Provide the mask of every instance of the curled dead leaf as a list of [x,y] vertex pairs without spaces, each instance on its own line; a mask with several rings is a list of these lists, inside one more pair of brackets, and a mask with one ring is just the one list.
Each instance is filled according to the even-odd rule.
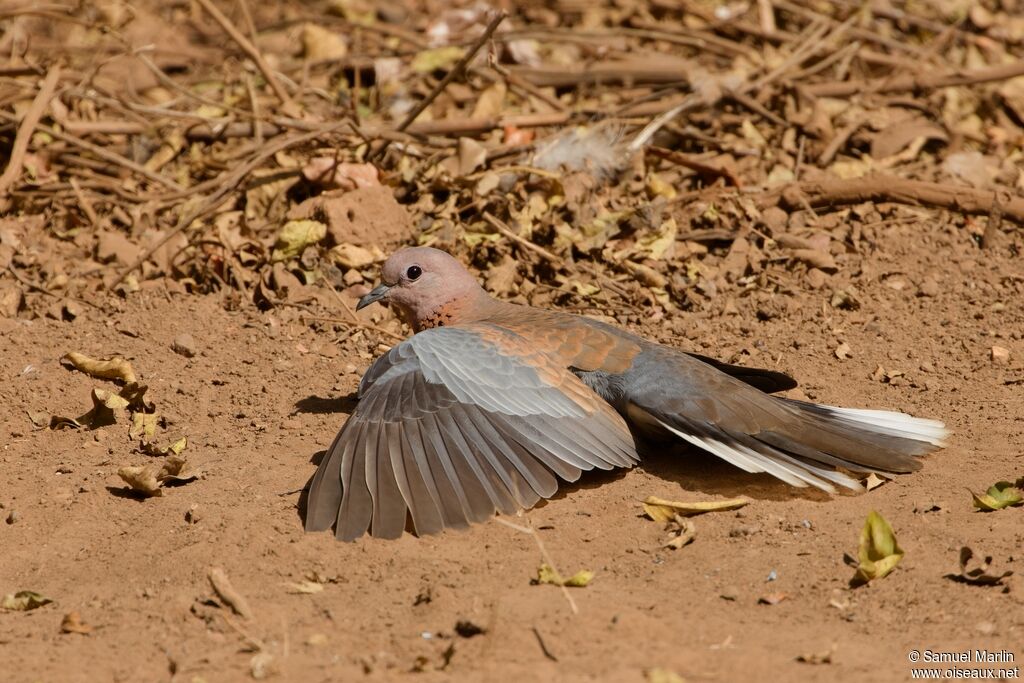
[[92,634],[93,627],[83,622],[78,611],[73,611],[66,614],[63,618],[60,627],[61,632],[66,633],[75,633],[85,635]]
[[163,496],[157,479],[158,469],[152,465],[145,466],[127,466],[119,468],[117,472],[118,476],[129,486],[131,490],[147,497],[152,497]]
[[244,596],[234,588],[223,569],[218,567],[214,567],[209,570],[208,579],[212,587],[222,602],[239,616],[245,619],[250,619],[253,615],[252,610]]
[[0,609],[15,611],[29,611],[53,602],[53,600],[38,593],[33,591],[24,590],[14,593],[5,595],[0,602]]
[[654,496],[649,496],[643,503],[644,511],[650,519],[660,522],[669,522],[674,520],[676,515],[684,516],[690,516],[702,514],[709,512],[735,510],[743,507],[751,502],[750,498],[743,497],[718,501],[690,502],[681,502],[671,501]]
[[990,486],[984,494],[976,494],[971,491],[974,502],[974,507],[986,513],[1024,504],[1024,492],[1012,483],[1007,481],[1001,481]]
[[135,383],[137,379],[131,364],[121,356],[114,356],[106,360],[95,359],[76,352],[70,352],[61,358],[61,363],[70,366],[95,378],[115,380],[127,383]]
[[861,532],[859,550],[859,562],[853,583],[861,584],[887,576],[899,563],[905,552],[900,548],[890,525],[878,512],[871,510]]

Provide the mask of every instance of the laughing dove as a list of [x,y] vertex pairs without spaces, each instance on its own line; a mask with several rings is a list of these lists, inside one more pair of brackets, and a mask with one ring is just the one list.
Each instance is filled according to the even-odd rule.
[[576,481],[585,470],[633,466],[639,459],[634,435],[674,436],[752,473],[766,472],[796,487],[812,486],[834,493],[834,485],[860,491],[862,487],[850,473],[916,471],[920,456],[942,447],[944,424],[890,411],[837,408],[773,396],[769,393],[795,387],[795,382],[781,373],[729,365],[660,345],[596,320],[575,315],[511,304],[491,298],[457,259],[432,248],[409,248],[394,253],[383,266],[382,283],[359,301],[358,309],[378,301],[390,305],[416,333],[377,359],[359,383],[359,404],[328,450],[310,484],[305,527],[311,531],[334,527],[338,539],[353,540],[369,531],[374,537],[395,538],[402,534],[410,514],[417,534],[430,534],[529,508],[555,493],[559,480]]

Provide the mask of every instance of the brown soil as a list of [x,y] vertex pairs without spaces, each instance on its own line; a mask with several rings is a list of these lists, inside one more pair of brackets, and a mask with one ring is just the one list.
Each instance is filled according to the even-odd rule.
[[[711,333],[691,348],[727,357],[737,348],[756,349],[755,362],[792,371],[812,399],[835,404],[892,408],[943,419],[956,431],[947,449],[930,457],[925,468],[858,497],[801,493],[766,477],[746,475],[686,449],[662,455],[627,473],[591,474],[527,516],[562,571],[596,570],[592,585],[572,591],[580,613],[574,616],[556,587],[530,585],[542,557],[530,536],[494,522],[458,534],[341,544],[327,534],[303,534],[298,493],[351,406],[349,396],[367,359],[286,314],[227,313],[217,299],[139,293],[113,319],[90,310],[72,323],[42,319],[8,324],[3,335],[3,433],[8,435],[0,461],[3,513],[17,512],[17,522],[0,526],[4,589],[37,589],[56,603],[27,613],[0,613],[5,680],[183,680],[237,680],[251,675],[247,639],[258,639],[288,680],[391,679],[422,668],[422,679],[640,680],[650,667],[670,668],[691,680],[737,680],[757,672],[766,680],[907,680],[910,649],[1006,648],[1021,654],[1024,602],[1019,575],[1009,578],[1006,589],[969,586],[949,580],[962,544],[994,557],[996,567],[1019,569],[1024,538],[1018,509],[986,514],[973,510],[968,492],[1021,474],[1021,362],[995,366],[988,358],[993,343],[1005,344],[1020,359],[1022,313],[1014,261],[958,248],[955,236],[928,237],[932,248],[911,250],[923,239],[917,226],[889,227],[872,266],[897,258],[910,282],[935,272],[943,291],[930,299],[879,284],[865,288],[860,312],[822,312],[825,295],[808,291],[790,298],[788,314],[762,323],[747,315],[707,320]],[[34,431],[25,412],[79,414],[97,382],[60,366],[59,357],[71,349],[98,356],[118,351],[132,361],[173,430],[186,431],[203,478],[142,502],[126,496],[117,467],[138,462],[120,425],[94,431]],[[697,541],[677,552],[659,549],[665,532],[640,515],[639,500],[651,494],[677,499],[748,495],[756,501],[742,511],[697,517]],[[856,553],[859,528],[871,508],[889,518],[907,555],[892,576],[853,590],[842,553]],[[224,619],[206,578],[219,565],[252,607],[252,620]],[[60,634],[61,617],[74,609],[96,630],[90,635]],[[170,351],[172,339],[183,331],[194,335],[199,352],[191,361]],[[876,365],[904,371],[909,381],[899,386],[870,379]],[[314,575],[326,583],[321,594],[291,594],[288,586]],[[853,356],[841,362],[831,353],[837,333],[851,346]],[[460,619],[480,626],[486,633],[466,639],[454,632]],[[801,664],[796,657],[835,650],[831,664]],[[779,591],[789,596],[777,605],[758,604],[758,598]]]
[[[214,2],[266,58],[262,66],[212,17],[209,0],[137,2],[17,3],[0,15],[0,343],[0,596],[33,590],[53,601],[30,611],[0,609],[0,681],[472,680],[733,681],[905,681],[911,677],[910,651],[1007,650],[1024,667],[1024,506],[979,513],[969,493],[1024,476],[1024,198],[1024,29],[1019,0],[954,3],[687,2],[515,3],[485,49],[459,73],[459,53],[429,51],[431,28],[450,28],[448,41],[469,49],[493,20],[483,12],[450,13],[445,2]],[[407,332],[384,309],[349,310],[373,282],[386,251],[418,242],[452,250],[501,298],[600,316],[658,341],[732,362],[787,371],[801,382],[793,396],[835,405],[899,410],[945,421],[954,434],[923,468],[860,495],[829,496],[749,475],[683,446],[653,453],[633,471],[588,474],[524,516],[433,537],[345,543],[302,531],[303,493],[319,459],[355,405],[354,390],[372,360]],[[82,416],[95,388],[118,388],[60,364],[67,352],[129,359],[158,414],[157,443],[187,435],[185,455],[200,477],[143,499],[128,491],[118,469],[168,460],[141,453],[122,409],[115,424],[97,429],[49,429],[50,416]],[[847,563],[871,509],[889,519],[906,556],[891,575],[855,589]],[[744,509],[695,517],[696,539],[680,550],[665,549],[666,531],[642,515],[641,501],[651,495],[688,502],[750,496]],[[535,537],[500,522],[531,525],[561,573],[596,572],[589,586],[567,590],[531,583],[544,559]],[[952,581],[964,545],[1011,575],[995,587]],[[683,102],[687,108],[630,157],[624,145],[657,116]],[[311,178],[318,157],[343,161],[350,175]],[[564,142],[575,135],[590,146],[566,171]],[[213,569],[221,570],[247,608],[212,588]],[[306,239],[279,241],[290,219],[306,219]],[[400,123],[419,101],[429,105],[410,127]],[[71,613],[86,626],[61,629]]]

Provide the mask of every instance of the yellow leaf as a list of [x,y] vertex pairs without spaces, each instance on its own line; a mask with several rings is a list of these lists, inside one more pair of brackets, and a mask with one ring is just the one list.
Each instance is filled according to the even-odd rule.
[[5,595],[0,602],[0,608],[7,610],[18,611],[29,611],[53,602],[51,599],[33,591],[19,591],[19,592]]
[[299,256],[307,246],[314,244],[325,238],[327,232],[327,226],[321,222],[310,220],[296,220],[285,223],[277,237],[272,254],[272,261],[283,261]]
[[1021,490],[1008,481],[1000,481],[988,488],[985,494],[972,494],[974,501],[974,506],[980,510],[988,512],[999,510],[1007,507],[1016,506],[1024,504],[1024,497]]
[[451,67],[466,53],[462,47],[454,46],[446,46],[422,51],[415,56],[410,66],[416,73],[428,73],[438,70],[443,70]]
[[542,563],[538,569],[538,574],[536,583],[570,587],[583,587],[587,586],[594,576],[594,572],[587,570],[582,570],[567,578],[562,577],[556,570],[546,563]]
[[859,560],[855,582],[863,583],[886,576],[897,566],[904,556],[904,551],[900,548],[890,525],[877,511],[870,511],[860,535]]
[[748,498],[743,497],[718,501],[690,502],[679,502],[662,499],[655,496],[649,496],[643,503],[645,513],[653,520],[659,522],[666,522],[673,521],[676,515],[684,516],[690,516],[702,514],[709,512],[734,510],[743,507],[752,501]]

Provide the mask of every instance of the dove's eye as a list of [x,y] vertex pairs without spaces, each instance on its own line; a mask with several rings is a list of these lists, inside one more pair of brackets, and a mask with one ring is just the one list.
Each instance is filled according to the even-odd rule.
[[406,272],[406,277],[410,280],[415,280],[419,278],[422,273],[422,268],[416,265],[413,265],[408,268]]

